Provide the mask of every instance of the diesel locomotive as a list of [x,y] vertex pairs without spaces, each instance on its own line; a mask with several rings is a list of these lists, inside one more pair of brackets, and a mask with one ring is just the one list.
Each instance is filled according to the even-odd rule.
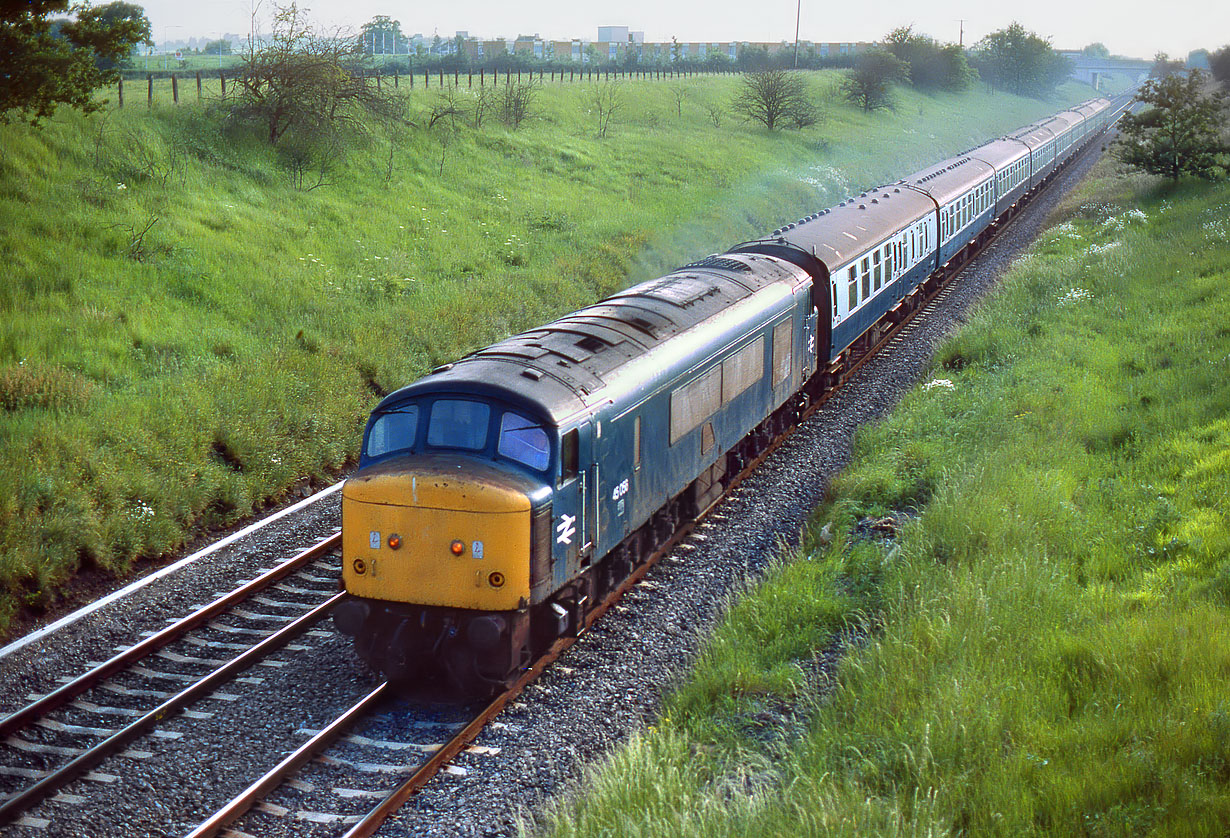
[[556,638],[579,630],[588,611],[687,519],[716,502],[728,481],[891,327],[917,306],[964,253],[1015,212],[1021,201],[1115,119],[1123,106],[1098,98],[811,216],[469,355],[383,398],[365,428],[358,470],[342,489],[343,581],[351,597],[338,606],[334,619],[370,665],[401,685],[443,680],[464,693],[482,693],[504,685]]

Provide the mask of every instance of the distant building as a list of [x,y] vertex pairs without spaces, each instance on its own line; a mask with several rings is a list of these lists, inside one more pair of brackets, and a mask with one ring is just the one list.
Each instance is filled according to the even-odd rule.
[[599,26],[598,31],[597,42],[623,42],[625,43],[629,41],[629,27],[625,26]]
[[[657,64],[679,60],[684,61],[737,60],[742,49],[750,48],[765,51],[771,55],[794,51],[794,41],[762,42],[736,41],[712,42],[694,42],[678,41],[646,43],[643,31],[633,31],[627,26],[600,26],[597,40],[575,39],[563,41],[546,40],[537,35],[513,40],[500,38],[486,40],[473,37],[466,31],[459,31],[449,41],[428,42],[418,33],[409,40],[419,53],[445,55],[460,52],[472,61],[481,63],[505,55],[526,55],[536,59],[599,65],[649,63]],[[863,53],[874,45],[869,42],[821,42],[799,41],[799,54],[830,58],[853,56]]]

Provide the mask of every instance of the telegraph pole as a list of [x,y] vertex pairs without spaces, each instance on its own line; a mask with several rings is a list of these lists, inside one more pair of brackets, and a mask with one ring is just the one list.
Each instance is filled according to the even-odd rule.
[[959,19],[959,23],[960,27],[959,32],[959,47],[963,47],[963,25],[965,21],[964,19]]
[[794,68],[797,69],[798,65],[798,58],[799,36],[801,12],[801,0],[798,0],[796,7],[796,36],[794,46]]

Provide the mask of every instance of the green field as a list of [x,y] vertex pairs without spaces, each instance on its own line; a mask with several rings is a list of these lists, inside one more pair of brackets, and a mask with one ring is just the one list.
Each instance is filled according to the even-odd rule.
[[0,125],[0,254],[6,273],[0,297],[0,628],[23,606],[42,607],[82,569],[124,576],[142,563],[164,559],[195,534],[248,517],[308,477],[329,479],[353,460],[365,415],[378,397],[447,360],[839,200],[848,193],[902,174],[1089,95],[1075,84],[1050,103],[982,93],[930,97],[902,91],[896,111],[864,115],[831,98],[836,76],[816,73],[810,81],[825,102],[826,120],[806,131],[769,134],[724,112],[737,79],[707,76],[679,82],[629,81],[620,86],[621,107],[606,138],[598,138],[591,84],[548,85],[539,93],[537,115],[515,132],[489,118],[479,129],[460,121],[452,131],[426,127],[437,92],[416,90],[410,104],[412,125],[373,128],[323,172],[311,165],[294,173],[294,155],[269,148],[255,131],[227,123],[210,97],[172,107],[165,79],[153,108],[131,104],[86,118],[64,110],[41,129]]
[[[1152,179],[1120,177],[1105,160],[1003,285],[939,351],[932,371],[887,420],[859,431],[851,464],[809,526],[803,547],[732,608],[690,678],[667,700],[663,718],[587,777],[584,794],[559,805],[542,830],[557,836],[941,835],[1225,836],[1230,815],[1230,420],[1230,187],[1201,184],[1168,189]],[[827,694],[820,695],[805,677],[818,653],[844,641],[844,653]],[[892,513],[907,521],[896,539],[854,538],[855,522]]]

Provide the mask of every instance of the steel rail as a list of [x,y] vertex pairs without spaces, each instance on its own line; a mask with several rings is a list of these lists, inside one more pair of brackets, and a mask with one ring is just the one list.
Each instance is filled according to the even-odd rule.
[[385,698],[390,688],[389,682],[385,681],[326,727],[285,758],[277,765],[185,836],[185,838],[212,838],[278,787],[297,770],[319,753],[327,748],[358,720],[364,716],[377,704]]
[[217,600],[200,608],[183,618],[17,711],[0,721],[0,740],[60,707],[139,660],[150,655],[173,642],[259,591],[290,574],[320,555],[339,545],[342,539],[339,533],[326,538]]
[[0,660],[33,643],[40,640],[106,606],[127,597],[136,591],[255,532],[340,490],[345,481],[339,481],[326,489],[272,514],[214,543],[191,555],[158,569],[118,590],[12,642],[0,649]]
[[178,712],[309,629],[327,616],[338,603],[350,595],[341,591],[219,668],[205,676],[101,742],[88,749],[63,766],[0,805],[0,825],[11,823],[23,812],[40,802],[76,778],[95,767],[106,758],[152,729],[157,723]]

